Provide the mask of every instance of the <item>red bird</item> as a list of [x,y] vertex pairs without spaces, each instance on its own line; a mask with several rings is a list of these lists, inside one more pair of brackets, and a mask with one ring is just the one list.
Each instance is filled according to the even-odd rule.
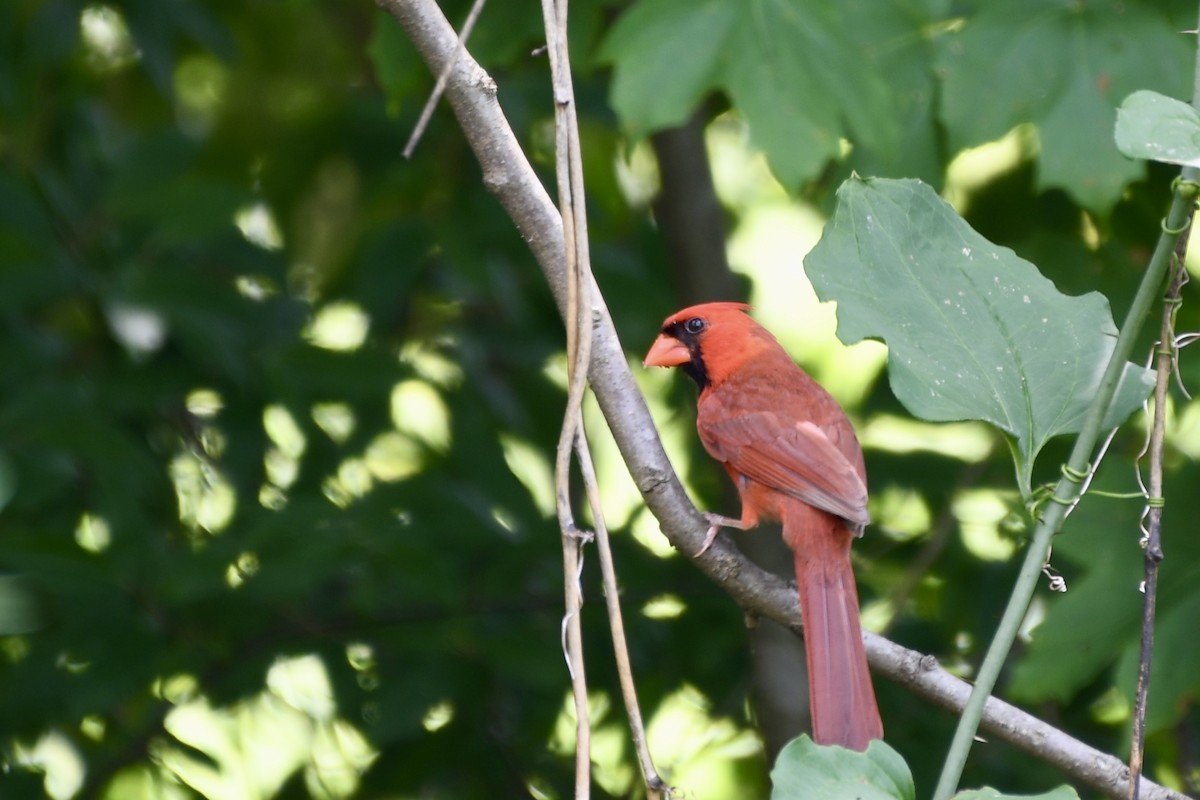
[[745,313],[749,306],[738,303],[710,303],[689,307],[667,318],[643,365],[682,368],[700,387],[696,428],[707,452],[723,464],[738,489],[742,504],[741,521],[708,514],[711,524],[701,553],[709,548],[720,526],[751,528],[762,519],[782,522],[784,540],[793,552],[806,645],[813,737],[819,744],[836,744],[861,751],[883,732],[863,646],[856,586],[850,559],[850,545],[869,522],[864,461],[854,430],[837,402],[794,362],[774,337]]

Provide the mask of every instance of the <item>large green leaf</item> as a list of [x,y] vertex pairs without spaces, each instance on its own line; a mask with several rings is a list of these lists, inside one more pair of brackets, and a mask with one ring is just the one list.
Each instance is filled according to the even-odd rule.
[[778,756],[772,772],[772,800],[790,800],[797,797],[806,800],[841,800],[850,796],[862,800],[915,800],[915,789],[910,771],[901,756],[881,740],[872,741],[866,752],[859,752],[836,746],[819,746],[806,735],[802,735],[785,746]]
[[976,790],[968,790],[955,794],[955,800],[1078,800],[1079,796],[1075,790],[1068,786],[1061,786],[1053,790],[1036,795],[1015,795],[1003,793],[990,787],[986,787]]
[[[724,89],[749,122],[752,140],[765,151],[774,171],[784,184],[793,186],[817,174],[827,159],[839,154],[841,139],[854,136],[879,153],[897,150],[902,139],[895,96],[880,69],[876,54],[851,40],[842,10],[829,0],[799,4],[782,0],[640,0],[617,22],[604,45],[603,56],[615,65],[611,100],[626,127],[639,135],[683,122],[708,92]],[[885,17],[896,25],[883,42],[914,38],[919,24],[908,15]]]
[[1125,156],[1182,165],[1200,166],[1200,113],[1190,105],[1152,91],[1143,90],[1134,93],[1125,99],[1118,111],[1115,135],[1116,145]]
[[[1020,488],[1029,494],[1033,461],[1049,437],[1078,431],[1114,347],[1116,331],[1106,299],[1097,292],[1077,297],[1063,296],[1033,265],[980,236],[923,182],[909,181],[852,179],[838,190],[838,205],[822,239],[805,260],[806,270],[820,298],[839,301],[839,338],[848,343],[875,336],[889,345],[889,373],[894,393],[915,416],[934,421],[984,420],[1015,438]],[[1128,364],[1106,423],[1117,424],[1140,406],[1151,385],[1151,375],[1141,367]]]
[[1097,211],[1107,211],[1119,199],[1124,186],[1142,176],[1144,166],[1121,157],[1110,136],[1120,100],[1136,89],[1154,88],[1179,97],[1187,90],[1187,76],[1191,74],[1189,44],[1160,9],[1149,4],[1114,2],[1080,3],[1070,0],[1015,0],[1003,3],[985,3],[957,35],[946,38],[942,62],[945,78],[942,114],[951,148],[957,150],[997,138],[1020,123],[1032,122],[1037,126],[1041,148],[1038,184],[1040,188],[1059,187],[1070,193],[1080,204]]

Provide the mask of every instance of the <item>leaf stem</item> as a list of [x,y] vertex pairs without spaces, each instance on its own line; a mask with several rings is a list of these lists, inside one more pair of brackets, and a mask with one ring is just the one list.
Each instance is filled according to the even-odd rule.
[[1069,507],[1077,501],[1084,481],[1091,470],[1090,460],[1100,435],[1103,422],[1139,332],[1161,290],[1180,233],[1189,225],[1195,203],[1196,168],[1184,168],[1181,181],[1176,182],[1172,202],[1156,247],[1124,322],[1095,398],[1090,407],[1062,475],[1035,531],[1009,601],[983,662],[953,738],[934,795],[934,800],[948,800],[956,789],[978,727],[983,708],[993,689],[1027,611],[1043,567],[1049,556],[1051,539],[1059,530]]

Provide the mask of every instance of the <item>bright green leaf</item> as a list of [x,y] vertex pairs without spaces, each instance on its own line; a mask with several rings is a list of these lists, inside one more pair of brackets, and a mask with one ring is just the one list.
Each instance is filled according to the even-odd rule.
[[1035,795],[1014,795],[1002,793],[989,787],[985,787],[977,790],[969,790],[958,793],[954,796],[955,800],[1078,800],[1079,796],[1072,787],[1064,785],[1048,792]]
[[1190,166],[1200,166],[1200,113],[1190,105],[1152,91],[1143,90],[1131,94],[1119,107],[1115,132],[1115,141],[1121,152],[1129,157]]
[[[853,179],[838,190],[838,206],[821,240],[804,262],[819,297],[839,301],[839,338],[850,344],[874,336],[889,345],[889,374],[894,393],[915,416],[933,421],[984,420],[1012,436],[1017,443],[1018,476],[1023,493],[1029,493],[1033,461],[1046,441],[1054,436],[1078,431],[1113,350],[1116,333],[1106,299],[1097,292],[1073,298],[1063,295],[1029,263],[980,236],[926,185],[916,181]],[[1106,423],[1117,424],[1140,406],[1151,385],[1151,374],[1142,368],[1128,364]]]
[[798,797],[807,800],[840,800],[851,797],[861,800],[912,800],[916,797],[913,780],[907,765],[899,754],[881,740],[872,740],[866,752],[858,752],[838,746],[822,746],[815,743],[805,734],[789,742],[780,753],[771,772],[772,800],[791,800]]

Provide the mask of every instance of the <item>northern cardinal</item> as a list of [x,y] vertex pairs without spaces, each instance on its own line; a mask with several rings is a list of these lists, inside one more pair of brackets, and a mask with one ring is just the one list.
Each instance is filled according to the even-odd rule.
[[706,514],[711,525],[700,553],[708,549],[721,526],[751,528],[762,519],[782,522],[784,540],[793,551],[806,646],[813,738],[819,744],[836,744],[861,751],[883,732],[862,641],[856,585],[850,559],[850,545],[869,522],[863,455],[851,425],[836,401],[795,363],[774,337],[747,315],[748,305],[722,302],[691,306],[667,318],[644,360],[644,366],[681,367],[699,386],[697,429],[705,449],[724,466],[738,489],[743,509],[740,521]]

